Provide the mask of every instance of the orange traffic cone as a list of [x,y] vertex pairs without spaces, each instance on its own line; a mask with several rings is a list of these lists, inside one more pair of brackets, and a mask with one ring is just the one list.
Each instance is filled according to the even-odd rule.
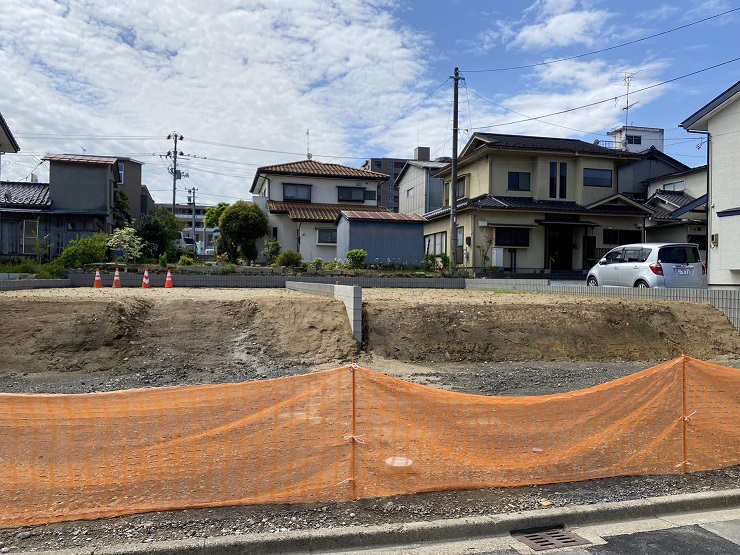
[[172,271],[168,270],[164,287],[167,288],[173,288],[172,278],[171,276],[171,272]]
[[99,269],[96,268],[96,272],[94,282],[94,288],[103,288],[103,285],[101,275]]
[[150,282],[149,278],[148,269],[145,269],[141,288],[150,288]]
[[121,288],[121,283],[120,276],[118,268],[116,268],[112,287],[115,288]]

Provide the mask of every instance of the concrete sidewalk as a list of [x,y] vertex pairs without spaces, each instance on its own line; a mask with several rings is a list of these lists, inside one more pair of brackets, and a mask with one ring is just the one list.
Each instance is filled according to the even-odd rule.
[[258,534],[215,537],[197,540],[180,540],[157,543],[135,544],[41,552],[47,555],[143,555],[147,554],[166,555],[217,555],[243,554],[258,555],[287,554],[314,554],[334,550],[348,550],[498,536],[509,534],[513,530],[556,526],[579,527],[607,522],[615,522],[692,512],[740,508],[740,488],[722,491],[658,497],[639,500],[545,509],[492,516],[363,527],[348,527],[324,530],[296,531],[274,534]]

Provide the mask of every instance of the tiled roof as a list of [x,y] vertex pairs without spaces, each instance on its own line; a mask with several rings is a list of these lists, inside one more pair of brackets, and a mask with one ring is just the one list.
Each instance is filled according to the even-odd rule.
[[[645,215],[645,211],[635,206],[604,204],[589,208],[571,201],[543,200],[537,200],[530,197],[513,197],[484,195],[484,196],[466,200],[458,204],[457,209],[462,210],[467,208],[496,209],[546,213],[559,212],[565,213],[586,214]],[[450,208],[444,207],[423,215],[429,220],[435,219],[449,214]]]
[[86,155],[58,154],[51,154],[53,155],[48,155],[42,158],[43,161],[53,161],[73,163],[94,164],[111,165],[117,163],[117,157],[110,157]]
[[[698,200],[690,195],[680,192],[657,190],[647,202],[647,204],[654,212],[653,219],[675,219],[672,214],[677,209],[692,203]],[[667,208],[659,204],[651,202],[655,199],[663,201],[672,205],[672,208]]]
[[42,183],[16,182],[2,182],[0,185],[0,206],[7,207],[15,207],[22,206],[27,207],[31,206],[36,207],[47,207],[51,205],[49,194],[49,185]]
[[[305,203],[296,203],[276,201],[267,201],[267,205],[269,213],[278,213],[287,214],[290,219],[296,221],[335,222],[343,210],[354,210],[358,207],[353,205],[331,204]],[[364,212],[387,212],[386,207],[372,206],[362,207]]]
[[427,221],[423,216],[412,214],[389,212],[346,210],[342,210],[340,214],[344,216],[349,220],[361,220],[410,223],[423,223]]
[[382,180],[386,180],[390,177],[386,174],[355,168],[338,164],[325,163],[312,160],[303,160],[303,161],[259,167],[257,173],[266,173],[287,175],[308,176],[336,178],[344,178]]
[[637,155],[623,151],[607,148],[591,143],[576,139],[543,137],[535,136],[480,133],[476,133],[471,140],[471,144],[475,139],[485,142],[488,146],[493,148],[564,152],[576,152],[584,154],[593,154],[612,157],[622,157],[626,155],[636,157]]

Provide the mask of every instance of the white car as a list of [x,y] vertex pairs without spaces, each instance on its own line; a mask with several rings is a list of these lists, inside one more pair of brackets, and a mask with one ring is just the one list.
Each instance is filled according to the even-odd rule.
[[595,265],[590,269],[587,278],[587,286],[613,286],[647,288],[707,288],[707,274],[706,265],[702,262],[697,244],[689,243],[639,243],[625,245],[612,249]]

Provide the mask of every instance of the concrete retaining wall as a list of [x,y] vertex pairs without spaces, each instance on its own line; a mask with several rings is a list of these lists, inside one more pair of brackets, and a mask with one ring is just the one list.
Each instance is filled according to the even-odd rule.
[[362,288],[358,286],[332,285],[332,284],[286,281],[285,288],[305,293],[331,297],[344,303],[350,323],[354,339],[361,343],[362,339]]
[[22,290],[35,289],[58,288],[67,288],[72,287],[71,281],[68,279],[14,279],[10,280],[0,280],[0,291]]

